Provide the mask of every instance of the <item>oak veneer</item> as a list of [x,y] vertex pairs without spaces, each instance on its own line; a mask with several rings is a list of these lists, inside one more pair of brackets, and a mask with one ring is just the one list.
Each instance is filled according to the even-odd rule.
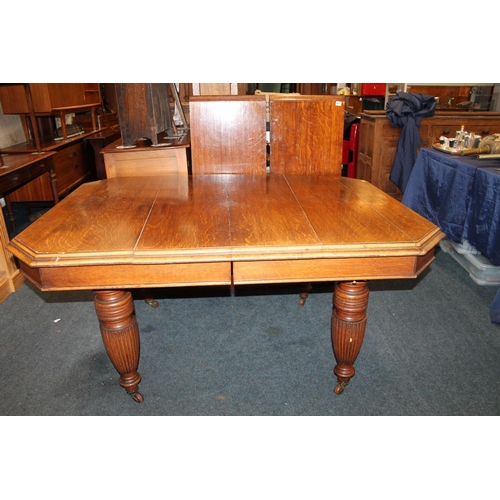
[[276,96],[270,95],[270,167],[272,173],[281,174],[285,173],[292,174],[313,175],[336,174],[340,176],[342,171],[342,158],[344,123],[344,99],[339,96]]
[[193,175],[203,174],[226,173],[253,174],[262,175],[266,174],[266,96],[193,96],[190,101],[191,158]]

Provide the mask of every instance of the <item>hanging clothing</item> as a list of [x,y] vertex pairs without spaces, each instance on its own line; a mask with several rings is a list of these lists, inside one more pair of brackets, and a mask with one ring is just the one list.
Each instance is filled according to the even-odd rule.
[[389,100],[386,107],[386,115],[392,125],[402,129],[399,140],[394,163],[390,175],[390,180],[396,184],[400,189],[404,193],[410,175],[417,157],[417,152],[421,141],[420,134],[418,129],[421,123],[423,118],[433,116],[436,104],[435,97],[419,93],[397,92],[396,96]]

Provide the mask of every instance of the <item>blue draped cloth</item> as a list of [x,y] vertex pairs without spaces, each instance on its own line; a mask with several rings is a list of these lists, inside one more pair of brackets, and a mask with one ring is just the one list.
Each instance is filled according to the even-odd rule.
[[476,247],[477,250],[491,259],[494,265],[500,265],[500,162],[498,162],[498,167],[493,167],[477,168],[468,209],[468,215],[464,230],[464,238]]
[[433,116],[436,104],[434,96],[417,93],[398,92],[387,104],[386,109],[386,115],[392,126],[402,128],[394,161],[390,176],[390,180],[398,186],[404,194],[406,186],[416,159],[421,140],[420,134],[418,129],[423,118]]
[[453,156],[437,152],[430,149],[422,149],[415,164],[401,202],[406,205],[441,228],[450,241],[461,243],[468,216],[469,203],[473,187],[476,170],[467,164],[456,160]]
[[[464,239],[473,246],[483,255],[489,258],[493,265],[500,266],[500,161],[493,159],[480,160],[475,158],[454,156],[430,149],[421,149],[407,184],[402,203],[409,207],[441,228],[449,240],[459,243]],[[500,323],[500,289],[490,307],[491,322]]]
[[480,160],[472,157],[453,156],[432,149],[422,148],[415,164],[402,199],[403,203],[441,228],[449,240],[460,243],[464,238],[495,265],[500,265],[500,169],[500,161],[493,159]]

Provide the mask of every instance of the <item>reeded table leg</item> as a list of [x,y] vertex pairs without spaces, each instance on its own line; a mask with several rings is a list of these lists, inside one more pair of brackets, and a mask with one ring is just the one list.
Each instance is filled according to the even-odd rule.
[[333,310],[332,315],[332,338],[333,348],[337,364],[334,369],[338,382],[334,390],[335,394],[341,394],[355,372],[353,364],[359,353],[364,337],[367,317],[366,312],[369,294],[368,283],[364,281],[356,282],[343,282],[335,285]]
[[94,302],[95,307],[100,324],[101,333],[106,350],[111,361],[120,375],[119,383],[136,402],[143,402],[143,397],[138,391],[138,385],[142,378],[137,371],[139,360],[140,348],[139,332],[134,310],[131,292],[111,290],[112,291],[96,291]]

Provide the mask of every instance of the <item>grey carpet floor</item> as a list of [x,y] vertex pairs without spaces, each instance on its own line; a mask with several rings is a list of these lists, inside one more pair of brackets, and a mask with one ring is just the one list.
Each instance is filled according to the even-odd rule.
[[359,416],[442,415],[500,415],[500,325],[490,322],[489,308],[498,288],[476,285],[464,270],[446,253],[438,251],[437,258],[429,270],[416,280],[379,281],[371,283],[366,336],[356,364],[356,373],[343,395],[334,395],[335,376],[332,371],[335,363],[330,340],[331,286],[317,285],[303,308],[298,305],[296,290],[278,287],[238,289],[233,298],[225,290],[191,289],[158,291],[160,306],[154,310],[135,295],[135,306],[141,334],[141,359],[139,370],[143,378],[140,388],[145,399],[142,404],[135,403],[117,383],[118,377],[104,350],[94,309],[92,292],[41,292],[27,282],[0,305],[0,374],[4,392],[0,400],[0,415],[166,415],[263,415]]

